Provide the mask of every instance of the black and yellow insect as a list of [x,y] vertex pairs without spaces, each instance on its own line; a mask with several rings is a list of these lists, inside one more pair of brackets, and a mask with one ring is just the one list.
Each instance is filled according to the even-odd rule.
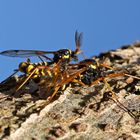
[[[74,78],[79,81],[77,82],[78,84],[83,86],[83,84],[87,86],[94,86],[98,84],[99,82],[103,82],[108,90],[111,94],[110,98],[121,108],[125,111],[129,113],[130,115],[131,116],[136,119],[137,117],[125,106],[121,103],[120,103],[116,94],[113,90],[108,81],[109,80],[114,78],[123,77],[131,77],[135,79],[140,80],[140,77],[129,74],[130,73],[123,70],[125,69],[113,68],[105,64],[102,64],[98,63],[93,59],[86,59],[80,62],[75,66],[73,67],[77,67],[78,70],[84,68],[82,69],[87,68],[82,72],[80,72],[78,76]],[[72,83],[74,81],[73,79]]]
[[25,74],[27,78],[29,75],[31,79],[36,83],[40,83],[41,81],[41,77],[50,76],[50,77],[52,76],[50,70],[49,71],[49,66],[53,64],[50,62],[45,62],[31,63],[29,58],[26,62],[21,62],[19,65],[19,71]]
[[[20,89],[30,78],[34,80],[34,81],[39,83],[41,78],[45,79],[46,75],[52,76],[50,70],[49,70],[51,66],[55,63],[57,65],[59,65],[57,69],[57,73],[59,70],[60,72],[65,70],[67,69],[67,65],[69,64],[71,60],[73,60],[77,61],[78,59],[77,55],[82,51],[80,49],[82,37],[82,33],[78,33],[76,30],[75,35],[75,37],[76,49],[73,51],[69,49],[61,49],[57,51],[48,51],[30,50],[9,50],[1,52],[0,51],[0,55],[3,55],[13,57],[23,57],[27,58],[33,56],[38,56],[41,60],[43,62],[39,63],[31,63],[31,62],[27,60],[27,62],[22,62],[19,64],[19,68],[13,75],[12,73],[12,77],[16,72],[20,71],[24,73],[25,74],[25,79],[25,80],[18,89]],[[52,54],[54,55],[53,58],[50,58],[45,55],[47,54]],[[45,61],[41,58],[43,57],[46,59]],[[8,76],[7,80],[9,78]]]
[[[81,53],[80,46],[81,46],[82,34],[83,33],[78,33],[76,30],[75,35],[75,37],[76,49],[73,51],[69,49],[61,49],[57,51],[48,51],[32,50],[8,50],[1,52],[0,51],[0,55],[8,56],[13,57],[23,57],[28,58],[34,56],[38,56],[42,61],[42,58],[40,57],[43,57],[47,59],[44,61],[48,60],[53,63],[56,63],[61,60],[63,64],[64,65],[68,63],[72,60],[73,60],[77,61],[78,59],[77,55],[80,53]],[[54,55],[53,58],[50,58],[45,55],[47,54],[52,54]]]
[[[27,62],[23,62],[19,64],[19,68],[17,71],[24,73],[24,75],[22,79],[22,83],[20,85],[17,89],[18,91],[28,80],[32,79],[35,82],[39,84],[41,86],[46,88],[46,93],[52,91],[49,100],[50,102],[56,96],[59,90],[64,90],[67,85],[73,84],[75,83],[84,86],[93,86],[99,83],[99,82],[103,82],[110,92],[111,92],[112,98],[115,102],[119,103],[118,99],[115,92],[112,89],[109,83],[108,84],[108,79],[115,78],[123,76],[129,76],[137,79],[140,80],[140,78],[136,76],[129,75],[128,73],[124,72],[120,72],[114,73],[115,69],[111,67],[104,64],[97,63],[94,59],[86,59],[75,64],[70,64],[71,60],[78,60],[78,54],[81,53],[80,47],[81,45],[82,33],[78,33],[76,30],[75,34],[75,38],[76,48],[74,51],[67,49],[61,49],[57,51],[50,51],[28,50],[9,50],[1,52],[0,51],[0,55],[3,55],[13,57],[26,57],[37,56],[43,61],[40,63],[32,63],[28,60]],[[53,58],[50,58],[45,55],[48,54],[53,54]],[[123,108],[124,110],[129,111],[126,107],[121,104],[120,104]],[[107,69],[113,70],[112,71],[111,73],[106,73]],[[41,58],[43,57],[47,59],[45,61]],[[131,114],[133,116],[134,116],[132,112]]]

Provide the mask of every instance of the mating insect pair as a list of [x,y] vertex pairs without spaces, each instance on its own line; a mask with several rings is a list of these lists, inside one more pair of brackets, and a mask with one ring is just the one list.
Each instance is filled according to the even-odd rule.
[[[114,91],[113,90],[108,81],[109,80],[115,78],[127,76],[125,77],[131,77],[135,79],[140,80],[140,77],[130,75],[125,71],[120,72],[120,69],[114,69],[104,64],[98,64],[95,60],[91,59],[87,59],[75,64],[68,64],[67,67],[67,71],[60,71],[60,63],[57,64],[53,66],[50,69],[51,74],[53,75],[48,82],[47,78],[43,79],[45,80],[43,87],[44,88],[46,88],[46,94],[50,92],[51,90],[51,93],[49,97],[49,102],[53,100],[56,95],[57,95],[58,91],[61,91],[65,89],[65,87],[69,86],[70,85],[75,85],[75,83],[83,87],[86,86],[94,86],[98,84],[99,82],[103,82],[108,90],[111,94],[113,96],[109,96],[109,98],[110,98],[120,106],[123,110],[128,112],[133,118],[137,118],[129,109],[119,102],[118,97]],[[44,66],[44,68],[39,67],[42,69],[46,69]],[[109,70],[109,74],[108,72]],[[114,72],[115,70],[115,74]]]
[[[32,63],[29,61],[20,63],[19,68],[17,71],[21,71],[25,74],[21,80],[21,85],[16,89],[19,90],[26,82],[30,80],[30,79],[39,84],[39,86],[47,87],[46,90],[47,88],[46,94],[51,90],[51,94],[49,100],[50,102],[57,94],[57,92],[63,90],[67,86],[71,84],[74,85],[75,83],[84,86],[93,86],[99,83],[99,82],[103,82],[111,93],[112,95],[112,99],[116,101],[117,102],[119,102],[115,93],[112,89],[108,82],[108,79],[110,79],[118,77],[129,76],[134,78],[140,80],[140,78],[135,76],[129,75],[127,72],[113,73],[116,70],[104,64],[97,63],[95,60],[91,59],[87,59],[75,64],[70,64],[71,60],[78,60],[78,59],[77,55],[81,52],[80,48],[81,44],[82,33],[78,33],[77,30],[75,34],[76,50],[72,51],[68,49],[63,49],[53,52],[40,51],[32,50],[12,50],[1,52],[0,54],[3,55],[15,57],[20,56],[18,57],[23,57],[38,56],[42,61],[41,63]],[[54,54],[54,57],[52,58],[47,57],[45,54],[49,54],[50,53]],[[112,70],[112,73],[106,73],[106,69]],[[48,61],[43,61],[41,57],[43,57]],[[124,110],[128,110],[123,106]]]
[[[32,79],[34,79],[34,81],[38,81],[39,82],[40,77],[44,76],[46,75],[46,71],[51,74],[49,71],[49,67],[50,67],[54,64],[60,63],[58,64],[60,65],[59,67],[60,71],[63,71],[67,69],[67,65],[71,62],[71,60],[77,61],[78,59],[77,55],[82,52],[81,51],[80,49],[82,37],[82,33],[78,33],[76,30],[75,35],[75,37],[76,49],[73,51],[69,49],[61,49],[57,51],[47,51],[29,50],[9,50],[1,52],[0,51],[0,55],[3,55],[13,57],[23,57],[27,58],[33,56],[38,56],[39,58],[42,62],[40,63],[31,63],[28,58],[27,62],[23,62],[19,64],[19,68],[10,76],[5,80],[1,83],[3,83],[6,81],[19,71],[23,72],[27,77],[23,83],[19,88],[31,78]],[[54,55],[53,58],[50,58],[45,55],[46,54],[52,54]],[[42,58],[42,57],[46,59],[45,62]]]

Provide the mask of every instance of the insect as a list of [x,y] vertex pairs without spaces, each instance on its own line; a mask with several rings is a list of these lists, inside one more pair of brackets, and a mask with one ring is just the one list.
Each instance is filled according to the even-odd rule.
[[[69,64],[68,67],[69,70],[67,72],[65,71],[60,71],[60,68],[58,67],[61,67],[58,63],[52,70],[53,77],[52,78],[50,81],[46,81],[45,87],[47,87],[46,90],[47,88],[46,93],[49,93],[51,90],[51,93],[49,99],[48,97],[47,104],[53,100],[54,98],[58,93],[58,91],[61,92],[65,90],[67,86],[68,87],[71,83],[72,82],[77,83],[77,82],[82,85],[84,86],[84,84],[76,79],[79,75],[87,69],[87,67],[79,69],[75,69],[71,68],[73,67],[73,64]],[[47,86],[46,85],[47,83]],[[44,85],[43,86],[44,88]]]
[[[69,49],[61,49],[57,51],[48,51],[30,50],[9,50],[1,52],[0,51],[0,55],[3,55],[13,57],[26,57],[37,56],[41,59],[42,63],[31,63],[28,58],[27,62],[21,62],[19,65],[19,69],[18,69],[10,76],[5,80],[4,81],[4,82],[11,77],[16,73],[19,71],[23,72],[26,76],[24,76],[28,78],[24,78],[25,80],[18,89],[20,89],[30,78],[34,80],[35,81],[41,81],[38,79],[42,79],[40,77],[46,76],[45,75],[44,71],[46,71],[50,74],[51,74],[48,69],[50,68],[48,67],[52,65],[55,63],[60,65],[59,68],[60,71],[63,71],[67,69],[67,65],[69,64],[71,60],[77,61],[78,59],[77,55],[82,52],[81,51],[80,49],[82,37],[82,33],[78,33],[76,30],[75,35],[75,37],[76,49],[73,51]],[[46,54],[52,54],[54,55],[53,58],[50,58],[45,55]],[[42,57],[47,58],[45,59],[50,61],[49,62],[42,59]]]
[[[50,83],[52,83],[51,87],[53,87],[55,84],[55,91],[51,97],[52,98],[53,98],[59,89],[65,89],[63,88],[67,86],[65,85],[73,85],[78,84],[84,86],[92,86],[92,83],[98,79],[98,78],[103,77],[103,74],[104,70],[102,69],[101,68],[94,59],[85,59],[85,60],[78,62],[80,63],[73,64],[69,64],[68,67],[68,71],[59,72],[59,67],[61,66],[56,67],[55,71],[57,71],[54,77]],[[109,66],[103,65],[102,67],[110,68]]]
[[[41,108],[42,108],[48,104],[55,99],[55,98],[58,94],[59,90],[61,93],[61,91],[63,92],[66,87],[70,85],[74,85],[75,83],[81,85],[82,87],[87,86],[94,86],[98,84],[99,82],[103,82],[108,90],[109,90],[111,94],[112,95],[108,97],[113,100],[119,107],[130,114],[130,116],[131,116],[136,119],[137,118],[126,106],[119,102],[118,97],[114,91],[112,89],[109,83],[108,84],[108,79],[109,79],[126,76],[132,77],[137,79],[140,80],[140,78],[136,76],[133,76],[123,72],[114,73],[114,69],[108,65],[102,64],[97,63],[94,59],[85,59],[85,60],[78,62],[80,63],[73,64],[69,64],[68,66],[69,72],[68,70],[66,74],[65,71],[64,71],[60,73],[58,71],[52,78],[50,82],[49,80],[49,84],[48,89],[46,93],[51,92],[50,96],[49,96],[47,101],[43,105]],[[55,71],[57,71],[59,70],[59,66],[58,64],[56,68],[55,66]],[[46,82],[48,85],[47,81]],[[108,71],[110,72],[107,72]]]
[[[60,60],[62,60],[62,62],[66,64],[67,63],[68,63],[72,60],[73,60],[77,61],[78,59],[77,55],[80,53],[81,53],[80,46],[81,46],[82,34],[83,33],[78,33],[76,30],[75,35],[75,37],[76,49],[73,51],[69,49],[61,49],[57,51],[48,51],[32,50],[8,50],[1,52],[0,51],[0,55],[3,55],[13,57],[23,57],[27,58],[33,56],[37,56],[43,61],[41,57],[47,58],[46,59],[51,61],[52,63],[56,63]],[[50,58],[45,55],[47,54],[52,54],[55,56],[52,58]]]
[[[103,82],[111,94],[112,95],[108,97],[113,100],[117,105],[125,111],[127,111],[133,118],[137,118],[128,108],[119,102],[118,97],[111,87],[108,81],[108,79],[110,79],[127,76],[128,77],[132,77],[132,78],[140,80],[140,77],[134,76],[122,71],[121,73],[118,67],[119,72],[116,73],[117,69],[118,68],[113,68],[109,66],[104,64],[100,64],[98,63],[93,59],[86,59],[76,64],[69,64],[69,69],[72,71],[77,71],[75,70],[79,71],[72,74],[74,75],[70,75],[68,72],[68,75],[59,82],[59,84],[55,84],[55,90],[50,99],[52,99],[57,93],[59,89],[61,89],[62,86],[68,84],[72,84],[72,85],[76,83],[77,84],[84,86],[94,86],[98,84],[99,82]],[[114,72],[115,70],[115,74]]]
[[[111,99],[120,105],[124,110],[129,112],[134,118],[136,116],[126,107],[120,103],[118,99],[116,94],[111,87],[108,81],[108,79],[112,79],[114,78],[127,76],[130,77],[140,80],[140,78],[136,76],[131,75],[126,72],[118,72],[116,68],[113,68],[107,65],[98,63],[93,59],[86,59],[75,64],[73,64],[69,63],[73,60],[78,60],[78,54],[82,52],[81,51],[80,49],[82,37],[82,33],[78,33],[76,30],[75,34],[75,38],[76,48],[74,51],[67,49],[61,49],[57,51],[50,51],[28,50],[10,50],[2,52],[0,54],[3,55],[14,57],[26,57],[37,56],[41,59],[42,63],[32,63],[29,61],[20,63],[18,71],[20,71],[24,73],[23,79],[21,80],[22,82],[20,85],[17,89],[17,91],[29,80],[31,79],[40,85],[41,87],[46,88],[46,95],[49,91],[51,93],[49,98],[47,99],[50,103],[54,98],[57,95],[58,91],[64,90],[66,86],[69,86],[70,84],[74,85],[75,83],[80,85],[83,86],[94,86],[100,82],[103,82],[111,94],[112,95]],[[48,54],[53,54],[53,58],[50,58],[45,55]],[[43,60],[42,57],[46,58],[46,61]]]

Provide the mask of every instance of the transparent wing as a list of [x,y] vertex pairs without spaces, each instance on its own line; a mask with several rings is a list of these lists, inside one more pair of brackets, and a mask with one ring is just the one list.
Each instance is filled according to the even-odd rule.
[[76,31],[75,34],[75,40],[76,48],[75,53],[77,54],[81,52],[80,48],[82,40],[83,34],[84,33],[78,33],[78,31]]
[[0,52],[0,56],[1,55],[12,57],[24,57],[39,56],[43,56],[45,54],[53,54],[56,52],[52,51],[46,51],[32,50],[5,50],[7,51]]

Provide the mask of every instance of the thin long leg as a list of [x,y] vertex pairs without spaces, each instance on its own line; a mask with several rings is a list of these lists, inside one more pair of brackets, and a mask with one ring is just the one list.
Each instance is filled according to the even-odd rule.
[[46,62],[41,58],[41,56],[45,58],[46,59],[50,60],[51,62],[54,61],[50,58],[44,55],[39,56],[38,54],[38,58],[44,63]]
[[55,95],[56,95],[58,91],[61,87],[62,86],[65,84],[68,84],[69,82],[73,82],[77,76],[78,76],[87,69],[85,68],[82,69],[78,71],[79,72],[73,73],[73,74],[68,77],[70,78],[65,78],[59,83],[61,84],[59,84],[55,87],[55,91],[54,92],[49,99],[49,101],[51,101]]
[[111,67],[105,64],[99,64],[100,66],[105,67],[112,70],[116,70],[116,68]]
[[132,78],[140,80],[140,77],[135,76],[124,73],[125,76],[132,77]]
[[78,83],[80,85],[85,86],[85,84],[83,82],[76,79],[72,80],[73,83]]
[[[98,82],[105,80],[103,79],[112,78],[121,77],[125,75],[125,73],[118,73],[116,74],[109,74],[109,75],[105,77],[101,77],[91,83],[91,86],[93,86],[97,84],[98,84]],[[127,76],[128,76],[128,75],[127,74]]]
[[140,77],[135,76],[125,73],[119,73],[115,74],[110,74],[106,77],[104,78],[112,78],[125,76],[132,77],[132,78],[140,80]]
[[16,92],[20,89],[21,89],[22,86],[30,79],[37,69],[36,67],[32,72],[25,80],[16,90]]
[[[56,65],[56,67],[55,65],[51,71],[52,77],[52,78],[50,82],[49,86],[47,90],[48,93],[53,85],[54,86],[55,85],[56,86],[59,84],[57,83],[59,80],[60,75],[63,79],[63,72],[64,74],[63,70],[61,73],[60,70],[60,66],[61,60],[59,60],[59,61]],[[60,78],[60,80],[61,80],[61,79]]]
[[129,113],[130,116],[136,119],[137,117],[125,106],[121,103],[119,101],[117,96],[113,90],[112,89],[110,85],[107,81],[108,80],[104,79],[104,82],[107,87],[108,88],[112,95],[113,96],[109,98],[112,99],[120,108]]
[[39,66],[35,68],[25,80],[17,89],[16,91],[18,91],[20,88],[21,90],[21,88],[32,76],[36,71],[38,69],[46,69],[50,70],[49,66]]
[[46,59],[51,61],[52,63],[53,60],[45,55],[40,55]]
[[96,80],[97,81],[92,82],[91,86],[96,85],[98,82],[103,81],[108,88],[112,94],[112,98],[111,99],[121,108],[125,111],[127,111],[130,115],[131,116],[134,118],[137,118],[129,109],[119,102],[119,101],[116,94],[115,93],[110,86],[106,79],[118,77],[125,76],[134,77],[132,78],[140,79],[139,77],[137,77],[127,74],[123,73],[120,73],[116,74],[111,74],[105,77],[101,77]]

